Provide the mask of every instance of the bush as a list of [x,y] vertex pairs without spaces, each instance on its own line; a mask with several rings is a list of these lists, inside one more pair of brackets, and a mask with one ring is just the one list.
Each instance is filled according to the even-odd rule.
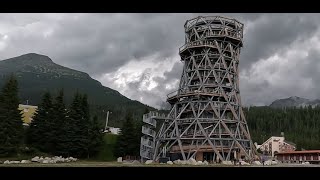
[[28,147],[24,146],[25,147],[20,147],[19,150],[20,155],[21,154],[32,155],[37,153],[39,151],[37,149],[32,147]]

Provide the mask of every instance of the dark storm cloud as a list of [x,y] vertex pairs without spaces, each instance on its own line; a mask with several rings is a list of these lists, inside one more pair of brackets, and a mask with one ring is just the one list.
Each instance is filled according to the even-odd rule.
[[[6,53],[1,56],[3,58],[8,58],[12,56],[17,56],[23,53],[33,52],[45,54],[49,56],[56,62],[82,70],[86,71],[92,75],[96,75],[113,71],[120,67],[132,59],[140,59],[156,53],[165,58],[177,53],[176,49],[183,44],[183,24],[185,19],[185,15],[175,14],[94,14],[76,15],[67,15],[61,20],[46,18],[43,22],[36,20],[33,22],[29,22],[29,28],[26,26],[17,28],[7,43],[10,47]],[[46,29],[51,30],[52,34],[46,38],[41,35]],[[29,45],[32,41],[32,46]]]
[[[178,46],[183,44],[183,28],[175,28],[180,24],[175,21],[171,20],[167,21],[167,19],[183,19],[183,17],[179,17],[179,15],[166,15],[166,14],[148,17],[150,15],[129,15],[125,14],[121,15],[113,15],[111,18],[107,13],[105,16],[101,15],[98,20],[90,20],[94,17],[87,17],[86,24],[83,24],[76,21],[67,22],[73,27],[69,34],[65,34],[65,30],[61,29],[56,36],[60,39],[63,39],[72,36],[77,40],[77,37],[81,37],[80,45],[73,44],[72,47],[79,47],[72,49],[68,49],[69,53],[76,57],[70,58],[70,63],[79,64],[80,67],[83,62],[91,61],[95,61],[87,67],[91,74],[104,73],[113,71],[120,67],[132,59],[140,59],[152,55],[156,53],[163,58],[168,57],[175,53]],[[182,27],[182,20],[179,27]],[[75,41],[74,43],[79,43],[79,41]],[[76,31],[81,28],[80,32]],[[81,53],[79,55],[79,49]]]
[[[212,14],[196,14],[192,15],[186,14],[94,14],[76,15],[72,14],[60,20],[48,18],[43,28],[52,28],[52,35],[48,38],[42,38],[36,30],[29,32],[24,32],[22,28],[20,33],[15,34],[8,43],[12,46],[14,50],[21,49],[17,52],[25,53],[32,51],[40,52],[47,54],[57,62],[86,71],[93,75],[113,71],[120,67],[132,59],[139,59],[157,53],[164,58],[168,57],[178,52],[177,48],[183,45],[184,39],[183,25],[186,20],[199,15],[214,15]],[[244,39],[245,44],[241,56],[241,68],[245,68],[257,61],[285,48],[287,44],[294,42],[298,37],[302,38],[306,38],[317,30],[317,25],[319,21],[310,15],[302,14],[222,14],[228,16],[244,21],[246,30],[246,35]],[[41,18],[31,17],[20,22],[13,16],[4,16],[3,21],[12,21],[18,24],[29,22],[30,25],[39,23],[39,27],[41,27]],[[33,46],[28,47],[29,42],[33,42]],[[14,56],[12,51],[10,55]],[[86,63],[89,61],[93,63]]]
[[[48,55],[56,63],[89,73],[90,75],[107,84],[113,83],[111,86],[130,98],[140,100],[154,106],[161,107],[165,100],[166,94],[177,89],[183,68],[183,63],[179,61],[178,48],[184,44],[184,24],[186,20],[201,15],[221,15],[237,19],[244,24],[245,31],[244,42],[240,59],[240,70],[242,77],[240,84],[243,102],[247,104],[266,104],[275,99],[282,96],[310,94],[310,97],[319,97],[320,86],[316,85],[308,88],[298,87],[293,83],[285,83],[281,84],[274,81],[293,81],[292,76],[283,72],[286,67],[295,68],[291,66],[279,66],[275,63],[259,63],[265,61],[271,61],[271,57],[291,51],[297,51],[309,47],[308,42],[303,46],[296,47],[292,49],[293,45],[311,39],[319,30],[320,14],[240,14],[236,13],[226,14],[158,14],[152,13],[150,14],[1,14],[0,19],[0,60],[31,52]],[[117,88],[116,82],[110,82],[99,78],[106,74],[112,78],[119,69],[134,61],[141,62],[153,61],[154,54],[160,62],[170,58],[175,62],[161,70],[163,75],[152,76],[152,71],[142,64],[139,68],[144,70],[138,79],[127,83],[126,87]],[[316,46],[308,52],[308,56],[295,61],[300,68],[289,72],[309,86],[310,81],[318,85],[320,80],[317,75],[319,71],[318,61],[319,57],[319,48]],[[153,83],[157,84],[153,89],[141,88]],[[254,71],[255,67],[269,73],[260,74]],[[294,59],[294,57],[282,55],[281,58]],[[275,80],[270,79],[271,75]]]
[[[320,20],[319,18],[319,14],[255,14],[257,13],[239,14],[235,13],[223,14],[222,13],[216,15],[220,15],[236,19],[245,24],[244,25],[244,29],[245,33],[243,41],[244,41],[244,47],[242,48],[241,57],[240,56],[241,64],[240,62],[241,69],[246,69],[253,63],[259,60],[270,56],[276,53],[285,50],[292,43],[299,39],[310,38],[318,29]],[[196,16],[209,15],[215,15],[210,13],[204,14],[195,14]]]
[[261,59],[282,51],[286,50],[289,45],[299,39],[310,38],[318,29],[319,20],[315,19],[314,17],[310,17],[310,15],[292,14],[265,14],[254,20],[252,25],[247,28],[246,33],[244,39],[244,45],[243,50],[241,56],[241,68],[245,68],[257,61]]
[[310,98],[319,98],[320,100],[320,85],[319,87],[320,81],[320,75],[319,77],[320,71],[320,53],[319,49],[316,49],[312,48],[309,52],[305,59],[301,59],[303,62],[304,60],[303,66],[301,66],[297,67],[299,75],[302,77],[304,77],[311,80],[313,85],[312,87],[306,88],[310,91],[308,93]]

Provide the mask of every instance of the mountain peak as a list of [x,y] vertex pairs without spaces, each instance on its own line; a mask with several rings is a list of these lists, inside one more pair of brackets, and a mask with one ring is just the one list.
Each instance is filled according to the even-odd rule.
[[287,99],[289,99],[297,101],[298,100],[307,100],[307,99],[296,96],[292,96]]
[[14,58],[17,58],[15,59],[27,61],[29,60],[36,61],[46,61],[53,62],[48,56],[40,54],[34,53],[26,53],[28,54],[24,54]]
[[303,98],[296,96],[291,96],[291,97],[283,99],[279,99],[274,101],[270,104],[270,107],[282,108],[285,107],[305,107],[310,105],[314,107],[314,106],[319,105],[320,105],[320,100],[316,99],[317,100],[311,100],[304,98]]
[[289,97],[289,99],[299,99],[301,97],[296,96],[293,96]]
[[49,76],[53,77],[58,78],[62,76],[69,76],[69,78],[79,78],[86,79],[90,78],[88,74],[59,65],[53,62],[48,56],[34,53],[27,53],[29,54],[24,54],[19,56],[4,60],[0,61],[0,76],[1,74],[16,73],[22,75],[20,74],[30,73],[35,74],[33,73],[38,74],[39,78],[41,76]]
[[19,56],[43,56],[48,57],[45,55],[39,54],[31,52],[32,53],[29,53],[21,55]]
[[43,63],[46,64],[52,64],[54,63],[48,56],[34,53],[27,53],[29,54],[25,54],[15,57],[3,60],[0,60],[0,64],[6,63],[13,64],[21,64],[38,65]]

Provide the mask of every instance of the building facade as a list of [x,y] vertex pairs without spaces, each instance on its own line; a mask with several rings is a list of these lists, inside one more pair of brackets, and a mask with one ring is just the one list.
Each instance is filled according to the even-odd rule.
[[38,106],[27,105],[19,104],[19,108],[17,108],[21,111],[22,115],[22,118],[24,125],[29,125],[33,119],[34,116],[38,108]]
[[118,135],[119,135],[121,130],[122,129],[113,127],[109,127],[103,132],[106,133]]
[[261,150],[263,154],[272,156],[273,158],[275,155],[275,154],[287,152],[291,152],[296,150],[296,145],[293,143],[285,140],[285,137],[281,137],[273,136],[266,141],[260,145],[256,145],[258,150],[259,149]]
[[276,154],[276,159],[281,162],[284,163],[300,163],[307,162],[315,164],[319,164],[320,162],[320,150],[306,150],[304,151],[298,151],[284,152]]

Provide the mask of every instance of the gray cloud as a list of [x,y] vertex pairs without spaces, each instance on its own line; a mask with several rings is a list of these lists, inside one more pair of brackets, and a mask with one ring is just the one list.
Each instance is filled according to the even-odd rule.
[[[146,86],[150,86],[150,81],[148,81],[152,72],[151,68],[147,68],[138,79],[133,81],[126,84],[126,89],[123,94],[133,94],[130,96],[134,99],[138,99],[148,104],[152,104],[156,107],[163,108],[167,108],[171,106],[166,102],[167,95],[166,97],[166,95],[177,90],[178,85],[182,71],[182,63],[180,62],[176,62],[172,68],[171,70],[166,71],[163,73],[164,77],[162,77],[156,76],[151,78],[153,82],[156,82],[157,84],[152,90],[148,90],[142,87],[143,82],[147,81],[147,84],[143,84]],[[169,84],[173,84],[169,87],[165,86]]]
[[[235,18],[244,23],[245,27],[244,47],[241,52],[240,63],[241,78],[240,82],[241,96],[245,105],[256,104],[270,104],[273,100],[294,95],[310,98],[320,98],[318,85],[320,80],[318,76],[320,66],[318,61],[320,48],[317,37],[319,30],[320,19],[318,14],[240,14],[236,13],[228,14],[160,14],[153,13],[149,14],[1,14],[0,19],[0,60],[31,52],[48,55],[56,63],[86,72],[103,83],[119,91],[130,98],[135,99],[156,107],[164,106],[166,94],[175,91],[178,87],[183,65],[178,56],[178,48],[184,44],[184,31],[183,26],[186,20],[201,15],[222,15]],[[300,52],[309,54],[305,56],[288,55],[289,52]],[[139,63],[138,67],[133,64]]]
[[244,46],[243,51],[241,55],[241,68],[248,67],[251,63],[255,62],[259,59],[269,57],[269,56],[278,52],[285,51],[289,45],[297,40],[301,39],[310,38],[318,29],[319,20],[315,19],[314,17],[310,17],[310,15],[292,14],[265,14],[254,20],[252,26],[247,28],[244,40]]

